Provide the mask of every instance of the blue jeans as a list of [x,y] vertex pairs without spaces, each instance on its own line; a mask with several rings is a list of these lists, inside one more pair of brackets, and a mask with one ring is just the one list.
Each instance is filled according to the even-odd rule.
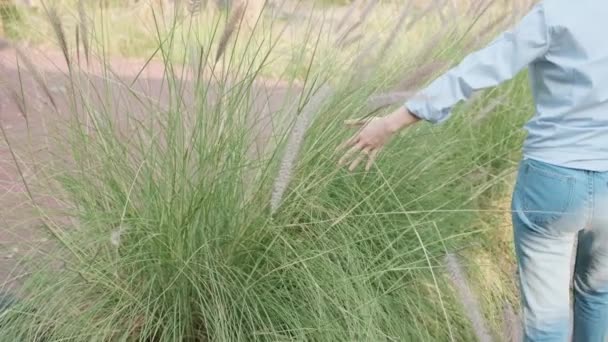
[[[602,173],[564,168],[529,159],[521,162],[512,202],[515,245],[518,262],[520,287],[523,307],[523,322],[526,341],[569,341],[572,337],[574,342],[608,342],[608,172]],[[573,293],[573,311],[571,304],[571,293]],[[575,257],[575,267],[571,267]]]

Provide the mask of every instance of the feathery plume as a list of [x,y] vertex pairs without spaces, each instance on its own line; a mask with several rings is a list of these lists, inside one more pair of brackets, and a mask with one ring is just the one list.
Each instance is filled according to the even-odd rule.
[[397,22],[383,46],[378,57],[378,60],[382,59],[387,51],[393,44],[406,22],[407,17],[410,12],[413,1],[409,0],[397,19]]
[[199,14],[202,8],[202,1],[200,0],[189,0],[188,6],[188,10],[191,16],[195,16]]
[[65,34],[62,23],[56,10],[53,6],[49,9],[47,9],[47,15],[48,17],[63,54],[69,70],[71,70],[71,63],[68,46]]
[[521,321],[518,315],[514,311],[512,306],[507,301],[503,308],[503,322],[504,320],[503,329],[504,329],[503,334],[506,340],[512,342],[522,342],[523,332],[521,325]]
[[352,25],[346,29],[338,39],[337,42],[339,44],[343,44],[347,39],[349,35],[355,31],[355,29],[362,25],[372,12],[374,8],[378,3],[378,0],[369,0],[367,4],[363,10],[360,18]]
[[216,63],[224,53],[228,43],[230,39],[237,27],[241,23],[245,13],[246,4],[246,0],[240,0],[236,6],[231,13],[228,21],[220,40],[216,56]]
[[57,110],[57,106],[55,101],[50,90],[47,85],[42,76],[35,66],[35,64],[31,61],[27,55],[23,53],[19,47],[15,47],[18,59],[22,61],[26,68],[31,74],[35,81],[49,99],[53,107]]
[[341,19],[337,25],[335,29],[336,32],[339,32],[346,23],[350,17],[351,17],[355,10],[357,8],[360,6],[363,0],[356,0],[351,3],[345,14]]
[[82,42],[86,60],[88,66],[89,63],[89,58],[90,54],[89,49],[89,37],[88,20],[85,7],[84,0],[79,0],[78,5],[78,9],[80,33],[80,38]]
[[321,106],[333,93],[333,89],[328,86],[324,86],[320,90],[316,92],[305,106],[297,117],[294,125],[291,130],[287,143],[279,168],[278,174],[275,180],[271,197],[270,205],[271,209],[271,214],[275,214],[282,204],[283,196],[291,181],[293,169],[297,160],[300,150],[302,144],[307,130]]
[[459,261],[456,255],[450,253],[446,255],[446,264],[450,278],[458,294],[462,307],[467,309],[465,311],[471,323],[478,340],[481,342],[491,342],[492,338],[487,327],[487,325],[484,319],[478,302],[467,282],[466,277]]

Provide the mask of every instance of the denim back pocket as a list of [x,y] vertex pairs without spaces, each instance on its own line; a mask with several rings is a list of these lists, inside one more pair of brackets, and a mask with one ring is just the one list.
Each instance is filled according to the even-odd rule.
[[554,222],[561,219],[565,213],[569,210],[572,204],[575,178],[564,173],[559,167],[532,160],[527,160],[523,163],[518,182],[518,192],[525,212],[525,216],[533,223],[546,228]]

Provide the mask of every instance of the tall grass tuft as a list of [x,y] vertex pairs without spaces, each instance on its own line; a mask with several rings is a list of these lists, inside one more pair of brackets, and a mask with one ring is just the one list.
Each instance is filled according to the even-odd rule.
[[[35,203],[39,217],[54,238],[54,249],[31,266],[34,273],[17,293],[19,300],[0,315],[0,335],[8,341],[429,341],[470,341],[480,334],[463,315],[460,302],[443,271],[445,256],[482,238],[478,206],[491,183],[470,182],[471,174],[482,168],[492,175],[503,175],[521,137],[513,122],[525,118],[521,81],[482,96],[484,103],[503,93],[517,104],[518,111],[487,116],[475,125],[470,123],[475,114],[458,109],[453,121],[442,127],[421,125],[406,132],[386,148],[372,173],[349,173],[336,167],[335,147],[352,134],[341,126],[345,119],[367,115],[375,94],[388,94],[388,105],[399,100],[391,89],[428,60],[419,59],[427,46],[418,37],[432,37],[437,30],[396,30],[394,43],[381,64],[361,78],[361,66],[346,68],[340,62],[357,60],[356,48],[335,49],[340,33],[322,31],[324,13],[312,13],[307,28],[262,23],[245,32],[241,28],[244,7],[237,5],[220,34],[221,16],[187,21],[152,13],[154,52],[134,75],[118,75],[105,45],[114,28],[111,21],[98,24],[92,14],[88,31],[91,65],[101,64],[101,74],[72,65],[65,32],[78,25],[63,25],[51,10],[51,22],[68,66],[60,69],[70,105],[56,100],[58,109],[48,108],[45,114],[58,124],[51,136],[53,159],[38,177],[32,200],[52,193],[54,206]],[[251,148],[264,120],[272,121],[266,153],[252,157]],[[426,56],[442,55],[449,60],[462,56],[458,45],[439,45]],[[362,37],[365,46],[382,46],[377,34]],[[218,60],[226,55],[225,77],[215,77]],[[370,10],[383,8],[370,0],[367,21],[378,20]],[[2,130],[12,152],[20,146]],[[59,261],[66,266],[57,271],[46,266]],[[149,79],[147,66],[161,70]],[[450,38],[464,34],[456,24]],[[280,79],[272,81],[263,76],[270,71]],[[438,24],[437,13],[424,19]],[[509,106],[496,106],[495,111],[510,111]]]

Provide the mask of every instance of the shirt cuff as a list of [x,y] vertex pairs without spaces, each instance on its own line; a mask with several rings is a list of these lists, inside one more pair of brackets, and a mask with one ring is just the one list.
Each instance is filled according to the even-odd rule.
[[428,102],[420,99],[411,99],[405,103],[405,107],[411,114],[420,119],[431,123],[436,124],[443,122],[446,118],[438,118],[437,115],[432,115],[433,112]]

